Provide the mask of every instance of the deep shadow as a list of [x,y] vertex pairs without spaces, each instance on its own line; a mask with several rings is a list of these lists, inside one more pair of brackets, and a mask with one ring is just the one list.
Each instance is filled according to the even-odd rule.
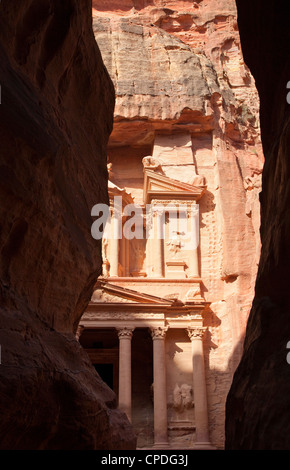
[[290,450],[290,396],[289,365],[286,359],[286,345],[290,336],[290,303],[289,294],[290,260],[289,239],[290,241],[289,206],[290,202],[289,189],[290,166],[289,161],[290,135],[290,107],[287,99],[287,87],[290,77],[290,38],[289,19],[285,13],[289,6],[286,0],[262,2],[258,0],[236,0],[238,11],[238,22],[244,58],[254,77],[260,98],[260,112],[261,134],[265,159],[263,174],[261,200],[261,237],[262,247],[253,305],[248,321],[243,354],[227,398],[226,427],[226,448],[248,450]]

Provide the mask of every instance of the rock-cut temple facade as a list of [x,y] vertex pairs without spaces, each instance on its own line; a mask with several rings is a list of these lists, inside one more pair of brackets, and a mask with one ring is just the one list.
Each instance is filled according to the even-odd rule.
[[[206,189],[204,178],[195,174],[192,166],[191,183],[185,183],[167,176],[155,155],[142,158],[143,170],[143,187],[136,188],[136,196],[113,183],[113,166],[109,165],[111,178],[109,182],[110,213],[103,239],[103,277],[99,279],[92,300],[80,323],[82,333],[81,340],[97,370],[117,393],[120,407],[132,422],[138,436],[138,445],[163,449],[180,443],[184,446],[211,447],[209,435],[203,338],[205,332],[204,319],[207,309],[207,303],[203,297],[200,273],[199,238],[199,203]],[[183,136],[183,152],[191,153],[190,136]],[[161,161],[170,167],[174,161],[174,155],[170,155]],[[143,195],[137,206],[135,201],[140,190]]]
[[[114,12],[117,2],[106,2],[109,11],[104,11],[103,2],[94,0],[93,21],[94,32],[106,67],[116,89],[114,128],[108,144],[108,164],[110,209],[102,240],[103,272],[96,285],[91,301],[81,319],[78,330],[79,340],[102,379],[115,391],[119,406],[127,415],[136,433],[138,448],[183,449],[223,448],[226,397],[237,365],[241,356],[245,326],[252,302],[260,248],[258,195],[261,187],[262,156],[258,115],[259,103],[253,80],[243,60],[236,20],[235,1],[224,0],[223,16],[215,6],[215,2],[153,2],[155,6],[128,8],[124,6]],[[92,212],[92,223],[97,221],[96,212]]]

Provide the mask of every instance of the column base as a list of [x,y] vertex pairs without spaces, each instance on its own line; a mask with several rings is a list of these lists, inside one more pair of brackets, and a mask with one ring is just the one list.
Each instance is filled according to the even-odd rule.
[[195,442],[193,448],[195,450],[216,450],[216,447],[214,446],[209,442]]

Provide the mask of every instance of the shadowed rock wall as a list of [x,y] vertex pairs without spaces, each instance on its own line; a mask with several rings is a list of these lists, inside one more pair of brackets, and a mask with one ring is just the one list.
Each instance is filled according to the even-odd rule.
[[20,4],[14,0],[2,0],[0,4],[0,77],[2,101],[0,108],[0,202],[0,293],[1,297],[0,318],[1,363],[0,368],[0,445],[1,449],[98,449],[135,448],[135,438],[126,417],[116,409],[116,398],[112,391],[101,381],[74,336],[79,319],[91,296],[94,283],[101,271],[101,247],[91,236],[91,209],[94,204],[107,201],[106,145],[112,126],[114,103],[114,88],[103,64],[92,30],[91,2],[83,0],[25,0]]
[[256,285],[256,292],[247,327],[243,356],[234,378],[227,402],[226,423],[226,448],[231,449],[290,449],[289,419],[290,397],[290,366],[287,361],[287,344],[290,338],[290,298],[289,289],[290,267],[290,217],[289,213],[290,201],[289,190],[290,106],[287,101],[287,84],[290,79],[290,40],[289,19],[286,13],[288,4],[285,0],[278,2],[272,0],[268,2],[237,0],[239,26],[244,57],[255,79],[261,102],[261,130],[265,161],[263,173],[261,200],[261,232],[262,250]]

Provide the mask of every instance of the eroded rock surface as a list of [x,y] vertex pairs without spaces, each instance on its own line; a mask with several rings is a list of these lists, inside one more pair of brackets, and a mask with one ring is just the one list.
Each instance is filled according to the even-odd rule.
[[0,445],[1,449],[100,449],[131,448],[135,447],[135,437],[125,415],[116,410],[116,398],[112,391],[100,380],[74,336],[79,319],[91,296],[94,283],[101,270],[101,248],[91,235],[91,207],[98,202],[107,202],[106,145],[112,126],[114,90],[94,39],[91,24],[91,3],[83,0],[59,2],[52,0],[29,0],[21,2],[2,0],[0,6],[0,71],[1,93],[0,117],[1,239],[1,317],[0,342],[1,346],[0,387],[1,402]]

